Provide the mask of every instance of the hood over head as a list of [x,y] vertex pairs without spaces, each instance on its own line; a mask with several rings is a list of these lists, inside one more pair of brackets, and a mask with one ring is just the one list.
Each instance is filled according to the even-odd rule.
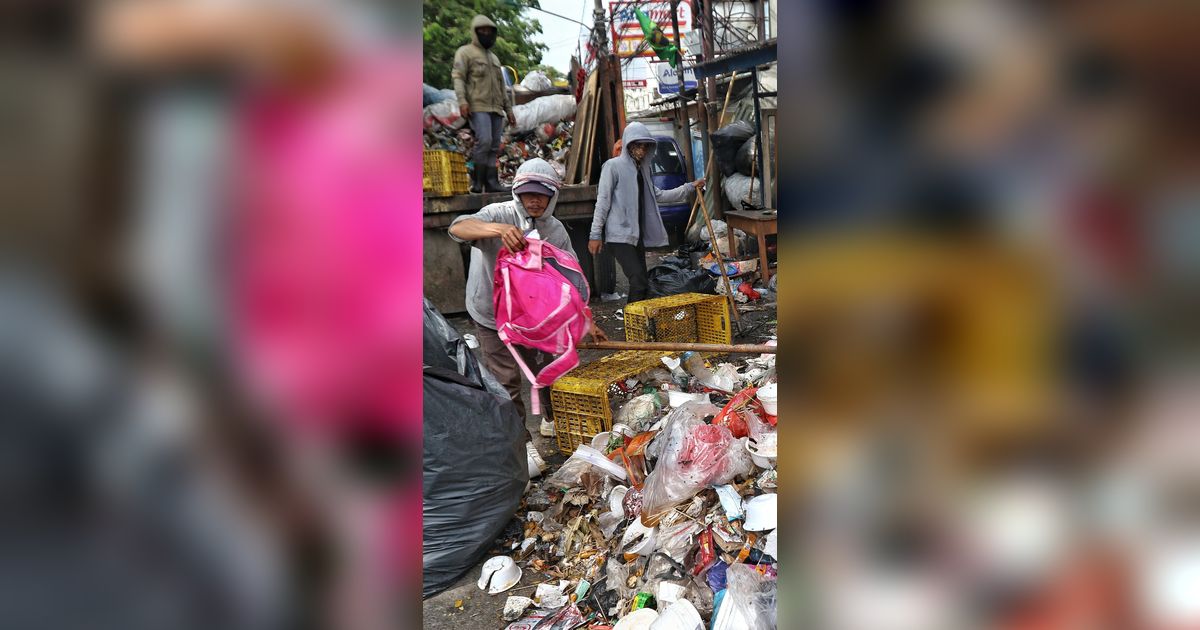
[[629,149],[632,143],[637,142],[648,142],[652,144],[650,148],[647,152],[643,164],[649,163],[654,157],[657,147],[657,142],[645,125],[639,122],[629,122],[623,133],[621,154],[632,160],[632,156],[629,153]]
[[483,15],[476,15],[472,20],[470,27],[472,40],[474,44],[485,48],[490,48],[490,46],[485,46],[480,40],[477,31],[478,28],[489,27],[498,30],[497,25],[489,18]]
[[552,216],[559,196],[559,190],[562,185],[562,181],[557,172],[550,163],[540,158],[534,158],[523,163],[517,170],[513,183],[513,198],[517,208],[523,215],[528,216],[515,189],[527,181],[536,181],[551,188],[555,191],[548,204],[546,210],[541,216],[545,217]]

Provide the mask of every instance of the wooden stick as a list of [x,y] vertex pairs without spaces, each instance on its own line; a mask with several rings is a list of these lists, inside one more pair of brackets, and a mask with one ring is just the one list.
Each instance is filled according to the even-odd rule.
[[719,247],[716,241],[716,236],[703,197],[703,192],[698,188],[697,193],[700,198],[700,208],[705,220],[714,248],[718,255],[718,263],[735,324],[736,324],[740,334],[740,317],[733,294],[727,271],[723,257],[719,255]]
[[772,345],[758,344],[720,344],[673,342],[626,342],[606,341],[604,342],[585,342],[577,344],[577,348],[588,350],[634,350],[676,352],[689,351],[727,353],[767,354],[777,354],[777,347]]
[[[736,73],[730,79],[720,116],[718,120],[718,128],[726,113],[732,90],[736,77]],[[684,234],[686,235],[696,215],[697,205],[701,199],[698,194],[693,203],[688,221],[685,225]],[[711,176],[711,172],[713,161],[712,147],[710,142],[709,151],[706,161],[706,166],[704,171],[706,178]],[[710,233],[710,236],[716,237]]]
[[747,202],[756,207],[760,207],[756,204],[754,204],[753,197],[755,176],[756,174],[757,159],[752,160],[752,169],[749,193],[748,197]]

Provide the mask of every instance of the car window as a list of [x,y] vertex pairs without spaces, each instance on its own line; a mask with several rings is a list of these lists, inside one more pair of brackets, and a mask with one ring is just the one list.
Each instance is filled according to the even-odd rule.
[[668,174],[681,175],[684,173],[683,166],[678,152],[672,142],[658,141],[652,165],[652,174],[656,175],[661,174]]

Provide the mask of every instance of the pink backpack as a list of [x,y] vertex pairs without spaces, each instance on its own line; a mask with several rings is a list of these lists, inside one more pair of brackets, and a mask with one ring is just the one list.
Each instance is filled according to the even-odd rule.
[[[494,309],[498,335],[508,348],[528,380],[533,383],[531,395],[533,414],[541,414],[538,391],[580,364],[575,344],[591,331],[592,315],[588,306],[589,290],[583,272],[574,257],[539,239],[528,238],[526,250],[514,253],[503,247],[498,255],[494,280]],[[525,363],[514,345],[521,345],[559,356],[535,375]]]

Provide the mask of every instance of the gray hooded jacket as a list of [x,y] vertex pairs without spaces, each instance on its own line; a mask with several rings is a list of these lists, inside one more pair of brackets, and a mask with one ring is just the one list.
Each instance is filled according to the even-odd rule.
[[[451,223],[451,227],[458,222],[471,219],[492,223],[505,223],[517,226],[527,233],[536,228],[542,240],[574,256],[569,236],[561,222],[552,216],[559,195],[556,191],[542,216],[536,219],[531,218],[514,192],[513,200],[487,205],[474,214],[459,216]],[[498,237],[471,241],[472,248],[470,266],[466,290],[466,308],[473,320],[479,324],[491,329],[496,329],[493,300],[493,280],[498,253],[504,244]],[[552,176],[557,179],[557,174],[549,163],[541,159],[533,159],[523,163],[516,173],[533,172]],[[451,234],[451,238],[458,242],[468,242]]]
[[624,130],[621,155],[603,163],[597,194],[597,199],[589,239],[636,245],[641,235],[646,247],[660,247],[668,245],[668,237],[658,210],[658,204],[677,204],[691,202],[696,188],[690,183],[664,192],[653,185],[651,165],[656,147],[648,151],[640,166],[644,179],[646,216],[639,219],[637,170],[639,166],[629,153],[630,144],[639,141],[656,142],[643,123],[630,122]]

